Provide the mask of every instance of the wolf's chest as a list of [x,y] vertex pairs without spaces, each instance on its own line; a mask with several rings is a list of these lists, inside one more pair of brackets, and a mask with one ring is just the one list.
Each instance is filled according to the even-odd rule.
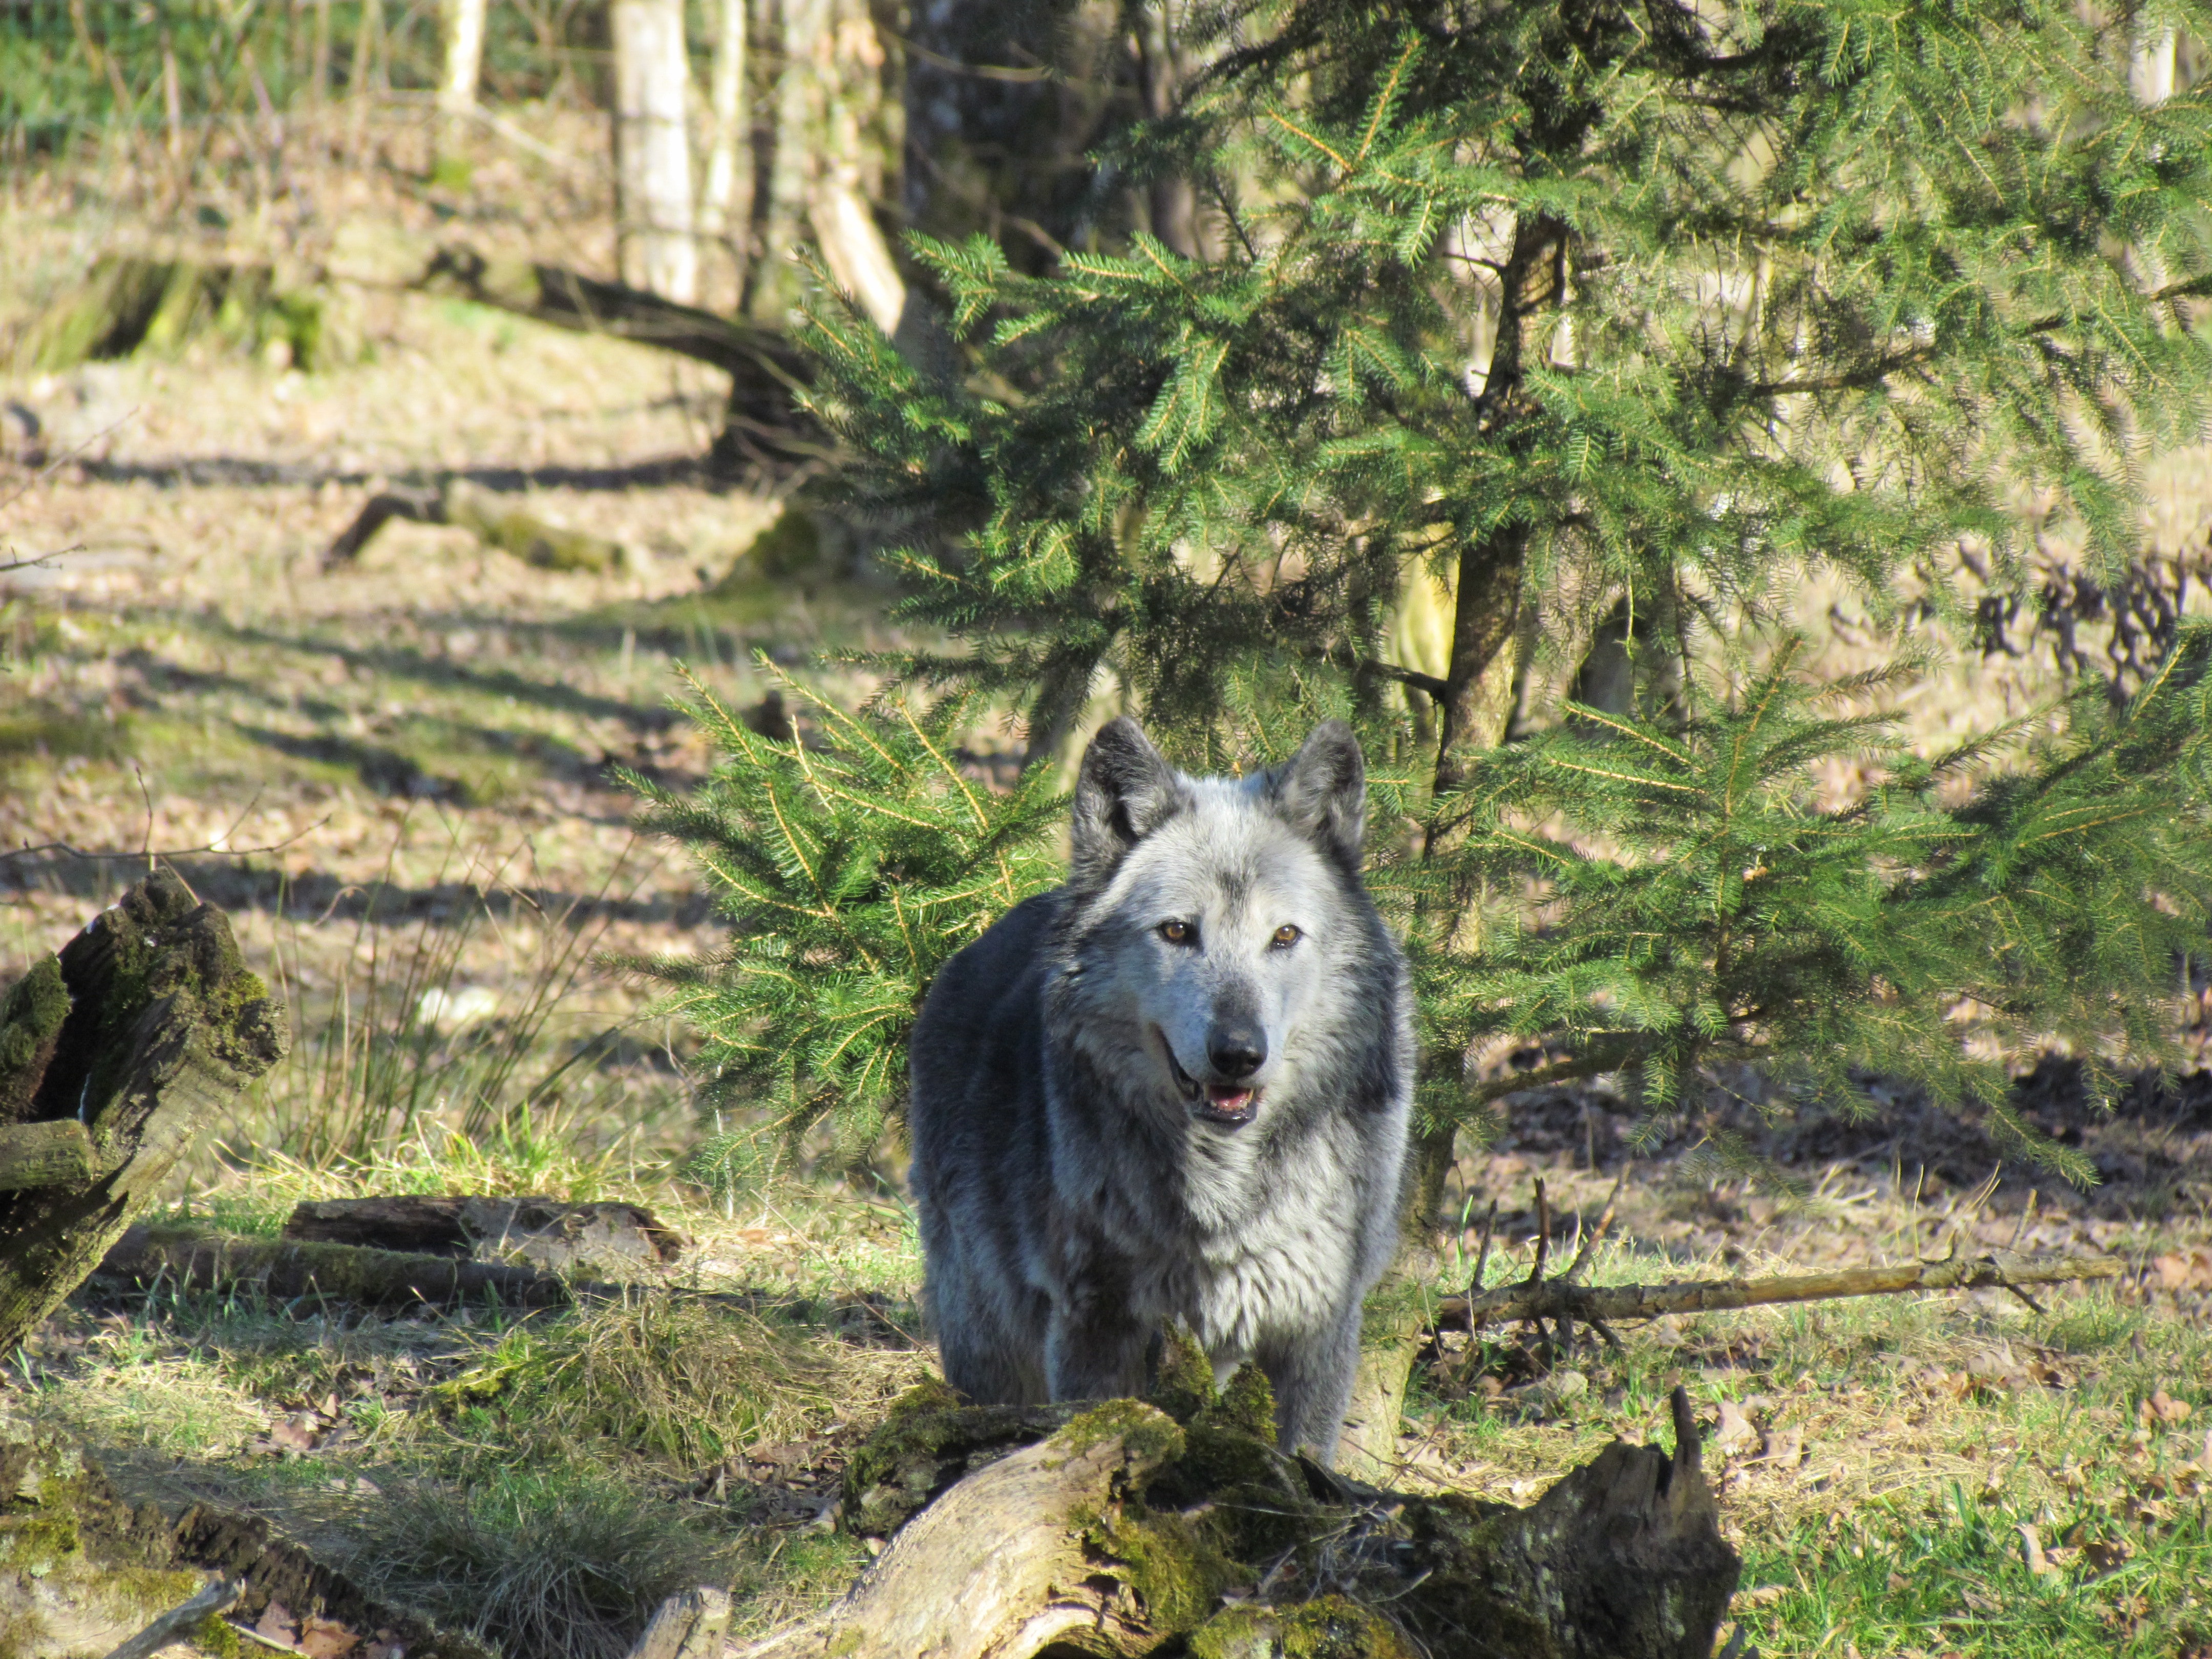
[[1271,1340],[1323,1330],[1336,1322],[1347,1285],[1354,1279],[1356,1243],[1350,1217],[1310,1206],[1286,1206],[1262,1210],[1237,1233],[1208,1237],[1194,1249],[1158,1260],[1151,1288],[1158,1316],[1187,1322],[1210,1353],[1246,1355]]

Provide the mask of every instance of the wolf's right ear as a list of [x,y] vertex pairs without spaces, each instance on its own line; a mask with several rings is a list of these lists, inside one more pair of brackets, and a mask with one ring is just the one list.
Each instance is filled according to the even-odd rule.
[[1109,722],[1093,737],[1084,755],[1073,800],[1071,842],[1071,878],[1079,884],[1103,881],[1135,843],[1182,808],[1187,799],[1179,775],[1158,751],[1135,721],[1124,715]]

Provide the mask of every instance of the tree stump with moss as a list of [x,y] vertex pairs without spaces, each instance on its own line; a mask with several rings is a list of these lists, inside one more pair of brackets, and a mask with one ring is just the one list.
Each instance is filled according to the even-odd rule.
[[1740,1568],[1719,1531],[1686,1395],[1674,1395],[1674,1451],[1615,1443],[1523,1510],[1458,1496],[1383,1492],[1275,1450],[1273,1402],[1264,1376],[1249,1366],[1217,1395],[1202,1362],[1176,1364],[1172,1352],[1155,1401],[1028,1408],[965,1407],[940,1382],[911,1391],[848,1467],[845,1524],[868,1534],[896,1527],[880,1559],[823,1615],[738,1650],[741,1659],[1022,1659],[1084,1654],[1112,1659],[1168,1651],[1225,1659],[1709,1659]]
[[0,1353],[12,1350],[86,1279],[166,1180],[215,1110],[283,1056],[289,1039],[281,1006],[244,965],[222,912],[197,901],[173,873],[158,870],[95,918],[57,955],[40,961],[0,1000]]

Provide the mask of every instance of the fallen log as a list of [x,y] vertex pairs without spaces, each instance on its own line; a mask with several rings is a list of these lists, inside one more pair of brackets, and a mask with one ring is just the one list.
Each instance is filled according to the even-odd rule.
[[679,1260],[686,1240],[642,1205],[610,1200],[575,1203],[544,1197],[392,1194],[300,1202],[283,1226],[283,1237],[289,1241],[345,1244],[392,1251],[507,1261],[556,1271],[586,1267],[660,1267]]
[[1674,1451],[1615,1443],[1523,1510],[1454,1495],[1418,1496],[1369,1488],[1274,1450],[1273,1401],[1257,1370],[1247,1367],[1221,1395],[1182,1384],[1161,1392],[1187,1420],[1135,1401],[1051,1408],[965,1407],[939,1383],[903,1401],[857,1459],[878,1486],[885,1469],[926,1468],[943,1445],[1042,1429],[1053,1411],[1071,1416],[960,1479],[903,1527],[848,1594],[822,1614],[737,1649],[738,1659],[886,1658],[1018,1659],[1074,1651],[1113,1659],[1168,1650],[1236,1656],[1322,1651],[1357,1659],[1708,1659],[1740,1570],[1699,1468],[1698,1434],[1686,1393],[1674,1394]]
[[507,553],[534,568],[558,572],[614,573],[629,568],[629,556],[621,543],[553,523],[521,508],[503,504],[495,494],[461,479],[449,479],[437,488],[400,488],[373,495],[355,519],[323,554],[322,567],[327,571],[355,561],[374,535],[394,519],[465,530],[484,545]]
[[308,1651],[368,1659],[494,1659],[485,1644],[380,1599],[265,1518],[206,1501],[184,1502],[125,1488],[95,1457],[72,1440],[34,1431],[0,1416],[0,1621],[10,1654],[106,1653],[112,1659],[163,1651],[240,1652],[238,1637],[220,1619],[226,1610],[243,1627]]
[[495,1299],[505,1307],[533,1309],[568,1305],[572,1287],[557,1275],[531,1267],[325,1243],[234,1237],[185,1228],[140,1225],[129,1228],[100,1265],[100,1273],[144,1286],[160,1282],[194,1291],[247,1286],[282,1302],[313,1295],[358,1307],[390,1310],[420,1305],[446,1306],[477,1299]]
[[166,1181],[212,1113],[284,1054],[289,1040],[281,1006],[244,965],[222,911],[197,901],[175,874],[163,868],[126,892],[52,957],[35,965],[0,1003],[0,1099],[9,1123],[4,1149],[14,1155],[11,1190],[0,1191],[0,1352],[12,1350],[94,1270]]

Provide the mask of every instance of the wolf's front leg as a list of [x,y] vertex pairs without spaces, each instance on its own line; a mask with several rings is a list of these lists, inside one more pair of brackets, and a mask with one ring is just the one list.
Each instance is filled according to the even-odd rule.
[[1142,1397],[1146,1383],[1146,1353],[1152,1331],[1130,1316],[1127,1295],[1109,1293],[1096,1286],[1083,1286],[1055,1302],[1048,1322],[1045,1358],[1051,1396],[1055,1401]]
[[1325,1465],[1332,1464],[1352,1392],[1359,1354],[1360,1307],[1356,1303],[1328,1328],[1263,1347],[1260,1361],[1276,1397],[1279,1444],[1285,1454],[1304,1449]]

